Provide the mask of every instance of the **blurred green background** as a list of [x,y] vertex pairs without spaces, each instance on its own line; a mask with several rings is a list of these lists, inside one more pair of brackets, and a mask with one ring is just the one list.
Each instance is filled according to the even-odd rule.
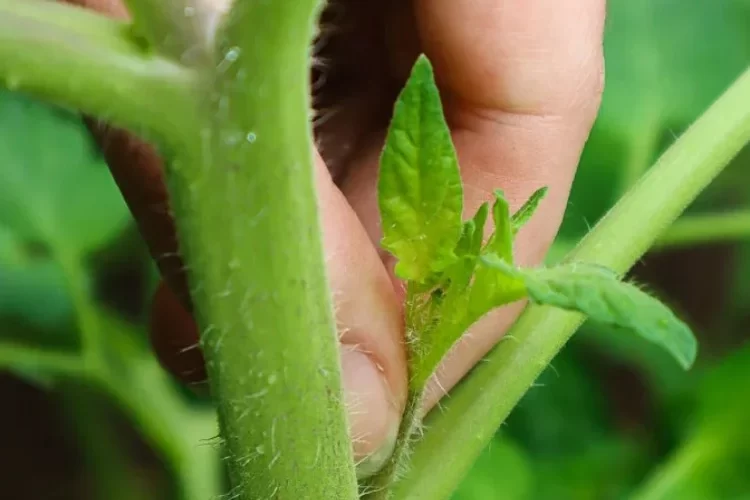
[[[224,490],[211,403],[174,383],[155,362],[145,334],[149,300],[158,277],[108,171],[79,118],[16,94],[0,91],[0,399],[0,481],[5,499],[165,499],[204,500]],[[455,499],[600,500],[626,498],[681,499],[750,499],[750,399],[745,399],[750,379],[750,148],[746,148],[633,271],[632,278],[657,294],[693,325],[701,344],[697,367],[685,374],[667,355],[637,338],[585,324],[522,401],[456,493]],[[610,0],[606,34],[607,85],[600,115],[584,154],[561,232],[549,256],[550,262],[562,256],[703,110],[750,64],[750,3],[746,0]]]

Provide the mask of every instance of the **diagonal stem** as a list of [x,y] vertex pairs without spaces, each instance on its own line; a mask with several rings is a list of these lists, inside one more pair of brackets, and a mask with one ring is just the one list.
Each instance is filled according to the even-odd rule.
[[[449,498],[486,444],[534,381],[585,319],[581,315],[541,306],[528,306],[506,337],[451,393],[444,406],[432,412],[425,421],[427,431],[423,440],[415,446],[412,468],[396,486],[395,498],[435,500]],[[656,163],[577,246],[564,261],[583,261],[608,266],[622,275],[652,246],[664,228],[668,227],[730,161],[750,139],[750,68],[694,123]]]
[[130,26],[122,22],[109,19],[80,8],[47,1],[0,0],[0,85],[14,91],[28,92],[38,97],[132,129],[165,138],[170,142],[177,142],[185,123],[195,123],[195,103],[196,76],[194,72],[156,54],[147,47],[144,40],[135,36]]

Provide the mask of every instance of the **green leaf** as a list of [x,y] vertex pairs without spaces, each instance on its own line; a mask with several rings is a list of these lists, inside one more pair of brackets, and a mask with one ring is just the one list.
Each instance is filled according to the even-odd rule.
[[64,246],[68,252],[82,255],[99,248],[123,231],[129,220],[129,213],[107,167],[79,117],[72,114],[35,101],[18,94],[0,91],[0,128],[3,132],[0,145],[0,225],[18,241],[31,244],[48,250],[50,246]]
[[456,247],[457,260],[433,282],[433,287],[428,290],[422,287],[410,285],[406,316],[407,332],[409,339],[412,388],[421,389],[449,350],[469,327],[492,309],[518,300],[526,294],[522,280],[495,272],[483,266],[477,267],[477,261],[480,255],[493,249],[503,250],[512,262],[512,237],[508,205],[502,194],[498,190],[493,208],[496,230],[486,246],[482,249],[483,233],[490,205],[484,203],[478,210],[474,218],[465,223],[462,236]]
[[483,262],[504,274],[522,279],[532,301],[537,303],[580,312],[599,322],[625,328],[664,348],[686,369],[693,365],[697,352],[697,342],[690,328],[676,317],[669,308],[634,285],[620,281],[614,273],[602,267],[580,263],[569,264],[546,269],[515,269],[497,256],[487,255],[482,257]]
[[455,253],[459,256],[467,255],[471,256],[478,257],[482,247],[483,239],[484,229],[489,211],[489,204],[485,202],[478,209],[474,217],[464,223],[462,236],[457,245]]
[[495,190],[495,195],[496,199],[493,208],[493,218],[495,230],[488,243],[485,251],[496,254],[508,262],[513,264],[513,228],[510,217],[509,205],[501,190]]
[[[470,288],[466,302],[466,319],[468,323],[467,328],[491,310],[518,300],[525,296],[525,289],[522,281],[514,277],[496,272],[484,266],[475,267],[473,281]],[[495,230],[485,247],[481,251],[481,255],[490,254],[499,256],[508,263],[513,263],[513,229],[509,209],[509,205],[502,191],[496,189],[495,194],[496,199],[492,211]]]
[[464,289],[468,286],[476,268],[476,260],[480,254],[483,241],[483,234],[486,221],[489,211],[489,203],[483,203],[479,208],[473,219],[466,221],[463,227],[462,237],[457,245],[455,253],[459,259],[445,271],[445,276],[449,280],[451,288],[455,290]]
[[[81,258],[112,240],[126,227],[130,219],[128,210],[107,168],[80,118],[70,113],[35,101],[22,95],[0,91],[0,180],[0,317],[7,321],[9,317],[45,331],[72,319],[73,310],[64,274],[56,259],[56,252],[63,251],[72,256]],[[0,334],[3,339],[9,334]]]
[[448,127],[444,119],[442,105],[430,63],[422,55],[415,64],[408,82],[398,98],[382,155],[378,185],[378,198],[384,236],[381,244],[398,259],[396,273],[401,278],[421,282],[431,275],[442,271],[456,260],[454,251],[462,233],[462,188],[457,158]]
[[514,213],[511,219],[512,231],[514,235],[527,223],[536,211],[539,205],[546,195],[548,191],[548,187],[542,187],[533,193],[529,199],[522,206],[518,211]]
[[[71,319],[73,315],[73,308],[67,289],[67,283],[60,267],[57,263],[48,259],[30,260],[12,266],[0,259],[0,317],[7,321],[11,318],[20,321],[32,328],[51,329]],[[0,338],[6,337],[7,331],[0,332]]]

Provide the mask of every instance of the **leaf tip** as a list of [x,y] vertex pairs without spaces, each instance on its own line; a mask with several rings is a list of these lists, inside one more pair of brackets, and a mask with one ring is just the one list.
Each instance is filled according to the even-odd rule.
[[689,340],[685,349],[677,358],[680,365],[685,371],[691,370],[697,358],[698,350],[698,344],[697,340],[689,329],[686,327]]

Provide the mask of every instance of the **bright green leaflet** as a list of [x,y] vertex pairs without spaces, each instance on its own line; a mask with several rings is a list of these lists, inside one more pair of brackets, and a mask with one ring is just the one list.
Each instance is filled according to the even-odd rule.
[[409,361],[409,398],[395,450],[389,462],[364,488],[370,498],[387,498],[388,487],[398,471],[405,467],[411,440],[421,424],[420,407],[426,385],[445,355],[468,328],[491,309],[523,298],[525,291],[521,281],[477,264],[478,258],[487,253],[502,255],[509,264],[513,264],[513,237],[518,227],[527,221],[539,203],[545,191],[537,192],[512,219],[508,202],[500,190],[495,191],[495,199],[491,210],[495,231],[483,247],[484,229],[490,210],[489,203],[482,204],[472,219],[462,223],[463,194],[458,163],[448,126],[443,115],[439,92],[428,60],[423,55],[417,60],[410,77],[396,104],[381,162],[379,184],[379,203],[384,235],[382,245],[398,259],[396,272],[407,284],[405,319]]
[[603,267],[580,263],[573,263],[550,268],[528,269],[514,269],[497,256],[487,255],[482,258],[482,262],[504,274],[522,280],[532,301],[540,304],[581,312],[595,321],[627,329],[666,349],[684,369],[688,369],[694,362],[697,352],[697,342],[689,326],[677,318],[669,308],[634,285],[620,281],[613,272]]
[[398,259],[397,274],[407,280],[406,326],[410,359],[410,388],[419,393],[444,356],[468,327],[493,308],[521,299],[525,292],[521,281],[477,264],[477,259],[484,254],[500,254],[509,264],[513,264],[513,235],[531,216],[546,193],[546,188],[539,189],[511,218],[509,204],[500,190],[496,190],[491,212],[495,230],[483,247],[485,224],[490,211],[488,203],[481,205],[472,219],[462,223],[463,194],[458,163],[448,126],[443,115],[440,97],[429,61],[420,55],[397,102],[381,161],[379,184],[379,202],[384,234],[383,245]]
[[510,216],[510,210],[509,205],[502,191],[496,189],[495,193],[496,199],[493,208],[493,221],[495,225],[495,231],[488,243],[487,247],[487,251],[496,253],[507,262],[513,263],[513,252],[512,243],[513,231]]
[[481,255],[500,253],[509,263],[513,263],[512,226],[508,203],[499,189],[492,210],[495,230],[483,248],[482,244],[485,224],[488,213],[488,205],[484,204],[479,208],[474,218],[465,222],[462,236],[454,252],[460,258],[442,273],[430,276],[428,281],[433,287],[427,290],[410,283],[407,305],[407,332],[411,353],[411,387],[416,390],[423,388],[427,381],[451,347],[470,326],[492,309],[516,301],[524,296],[523,285],[517,280],[477,265],[477,260]]
[[461,235],[462,189],[456,154],[447,125],[444,120],[440,94],[436,92],[431,65],[425,57],[420,57],[414,67],[410,78],[398,99],[381,160],[378,190],[380,211],[383,221],[383,246],[399,258],[396,273],[402,278],[421,282],[432,273],[441,271],[455,260],[454,249]]
[[511,219],[513,234],[516,234],[520,228],[524,226],[535,212],[539,205],[546,195],[548,191],[548,187],[543,187],[534,192],[526,203],[515,213],[513,215]]

